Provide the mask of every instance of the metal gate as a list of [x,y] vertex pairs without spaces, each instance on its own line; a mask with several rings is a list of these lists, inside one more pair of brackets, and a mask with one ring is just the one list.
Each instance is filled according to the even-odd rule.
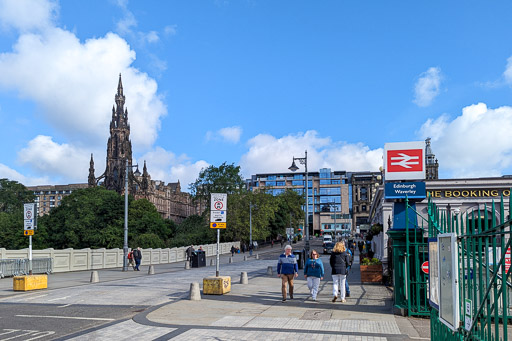
[[[460,324],[452,330],[440,320],[439,311],[431,306],[431,339],[436,340],[508,340],[509,336],[508,326],[510,313],[511,275],[511,256],[510,251],[512,238],[511,221],[510,216],[505,217],[504,202],[502,196],[498,208],[493,201],[491,207],[484,206],[469,212],[453,213],[449,210],[440,210],[429,197],[428,210],[428,233],[430,238],[435,238],[442,233],[455,233],[456,237],[458,282],[456,286],[460,299],[459,310]],[[508,212],[512,212],[512,200],[509,200],[509,208]]]

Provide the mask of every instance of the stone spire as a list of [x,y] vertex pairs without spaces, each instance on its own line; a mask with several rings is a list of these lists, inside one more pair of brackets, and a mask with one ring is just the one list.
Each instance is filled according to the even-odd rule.
[[93,155],[91,152],[90,166],[89,171],[88,182],[88,186],[91,187],[95,187],[96,185],[96,181],[94,171],[95,173],[94,164]]
[[110,125],[110,136],[107,145],[107,152],[105,176],[104,184],[107,189],[116,191],[123,194],[124,188],[124,181],[126,170],[126,160],[128,160],[129,170],[129,188],[132,188],[132,170],[131,166],[132,162],[132,148],[130,138],[130,127],[128,121],[128,110],[124,108],[125,98],[123,91],[122,79],[120,73],[116,96],[115,97],[115,107],[112,108],[112,119]]
[[144,161],[144,165],[143,170],[141,187],[142,191],[146,194],[149,188],[149,182],[150,178],[146,165],[146,161]]
[[435,157],[435,153],[434,155],[431,148],[431,139],[430,137],[425,140],[426,145],[425,150],[425,155],[426,175],[426,179],[438,179],[438,170],[439,166],[438,161]]

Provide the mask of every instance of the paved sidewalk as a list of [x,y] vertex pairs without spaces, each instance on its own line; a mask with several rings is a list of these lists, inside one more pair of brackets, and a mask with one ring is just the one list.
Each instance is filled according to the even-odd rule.
[[[188,301],[188,290],[191,282],[198,282],[202,285],[202,278],[214,275],[215,267],[184,270],[184,262],[155,266],[155,275],[147,276],[147,266],[141,268],[140,272],[123,272],[119,269],[99,270],[100,283],[89,284],[90,271],[53,274],[49,276],[49,290],[25,293],[12,291],[12,279],[0,279],[0,302],[44,304],[58,302],[64,306],[103,305],[120,305],[141,307],[144,311],[137,314],[131,319],[119,320],[67,336],[61,340],[130,340],[136,338],[143,340],[359,340],[429,340],[429,320],[404,318],[392,314],[392,291],[382,285],[360,285],[359,260],[357,255],[349,279],[351,294],[346,303],[332,303],[332,284],[327,256],[322,256],[327,275],[322,282],[317,302],[310,300],[306,282],[302,274],[295,281],[295,298],[281,303],[281,280],[275,275],[277,258],[282,249],[277,246],[259,249],[259,260],[254,256],[245,261],[243,253],[235,255],[233,264],[229,263],[230,254],[221,256],[221,274],[232,276],[232,291],[225,295],[203,295],[200,301]],[[241,271],[248,271],[249,285],[239,284]],[[266,275],[268,266],[273,266],[274,276]],[[300,243],[292,246],[297,249],[303,248]],[[321,249],[313,242],[313,248]],[[135,288],[137,295],[133,294]]]

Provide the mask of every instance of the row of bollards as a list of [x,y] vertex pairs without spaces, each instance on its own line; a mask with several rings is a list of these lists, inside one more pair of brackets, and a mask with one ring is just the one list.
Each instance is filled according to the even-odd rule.
[[[99,274],[97,270],[91,272],[90,283],[98,283],[99,281]],[[148,271],[148,275],[154,275],[155,273],[154,266],[152,265],[150,265]]]

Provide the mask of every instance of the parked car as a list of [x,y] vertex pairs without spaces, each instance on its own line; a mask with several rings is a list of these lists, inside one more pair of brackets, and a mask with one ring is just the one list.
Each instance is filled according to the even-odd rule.
[[328,254],[332,253],[332,251],[335,245],[336,244],[332,242],[328,242],[324,244],[323,251],[324,254]]

